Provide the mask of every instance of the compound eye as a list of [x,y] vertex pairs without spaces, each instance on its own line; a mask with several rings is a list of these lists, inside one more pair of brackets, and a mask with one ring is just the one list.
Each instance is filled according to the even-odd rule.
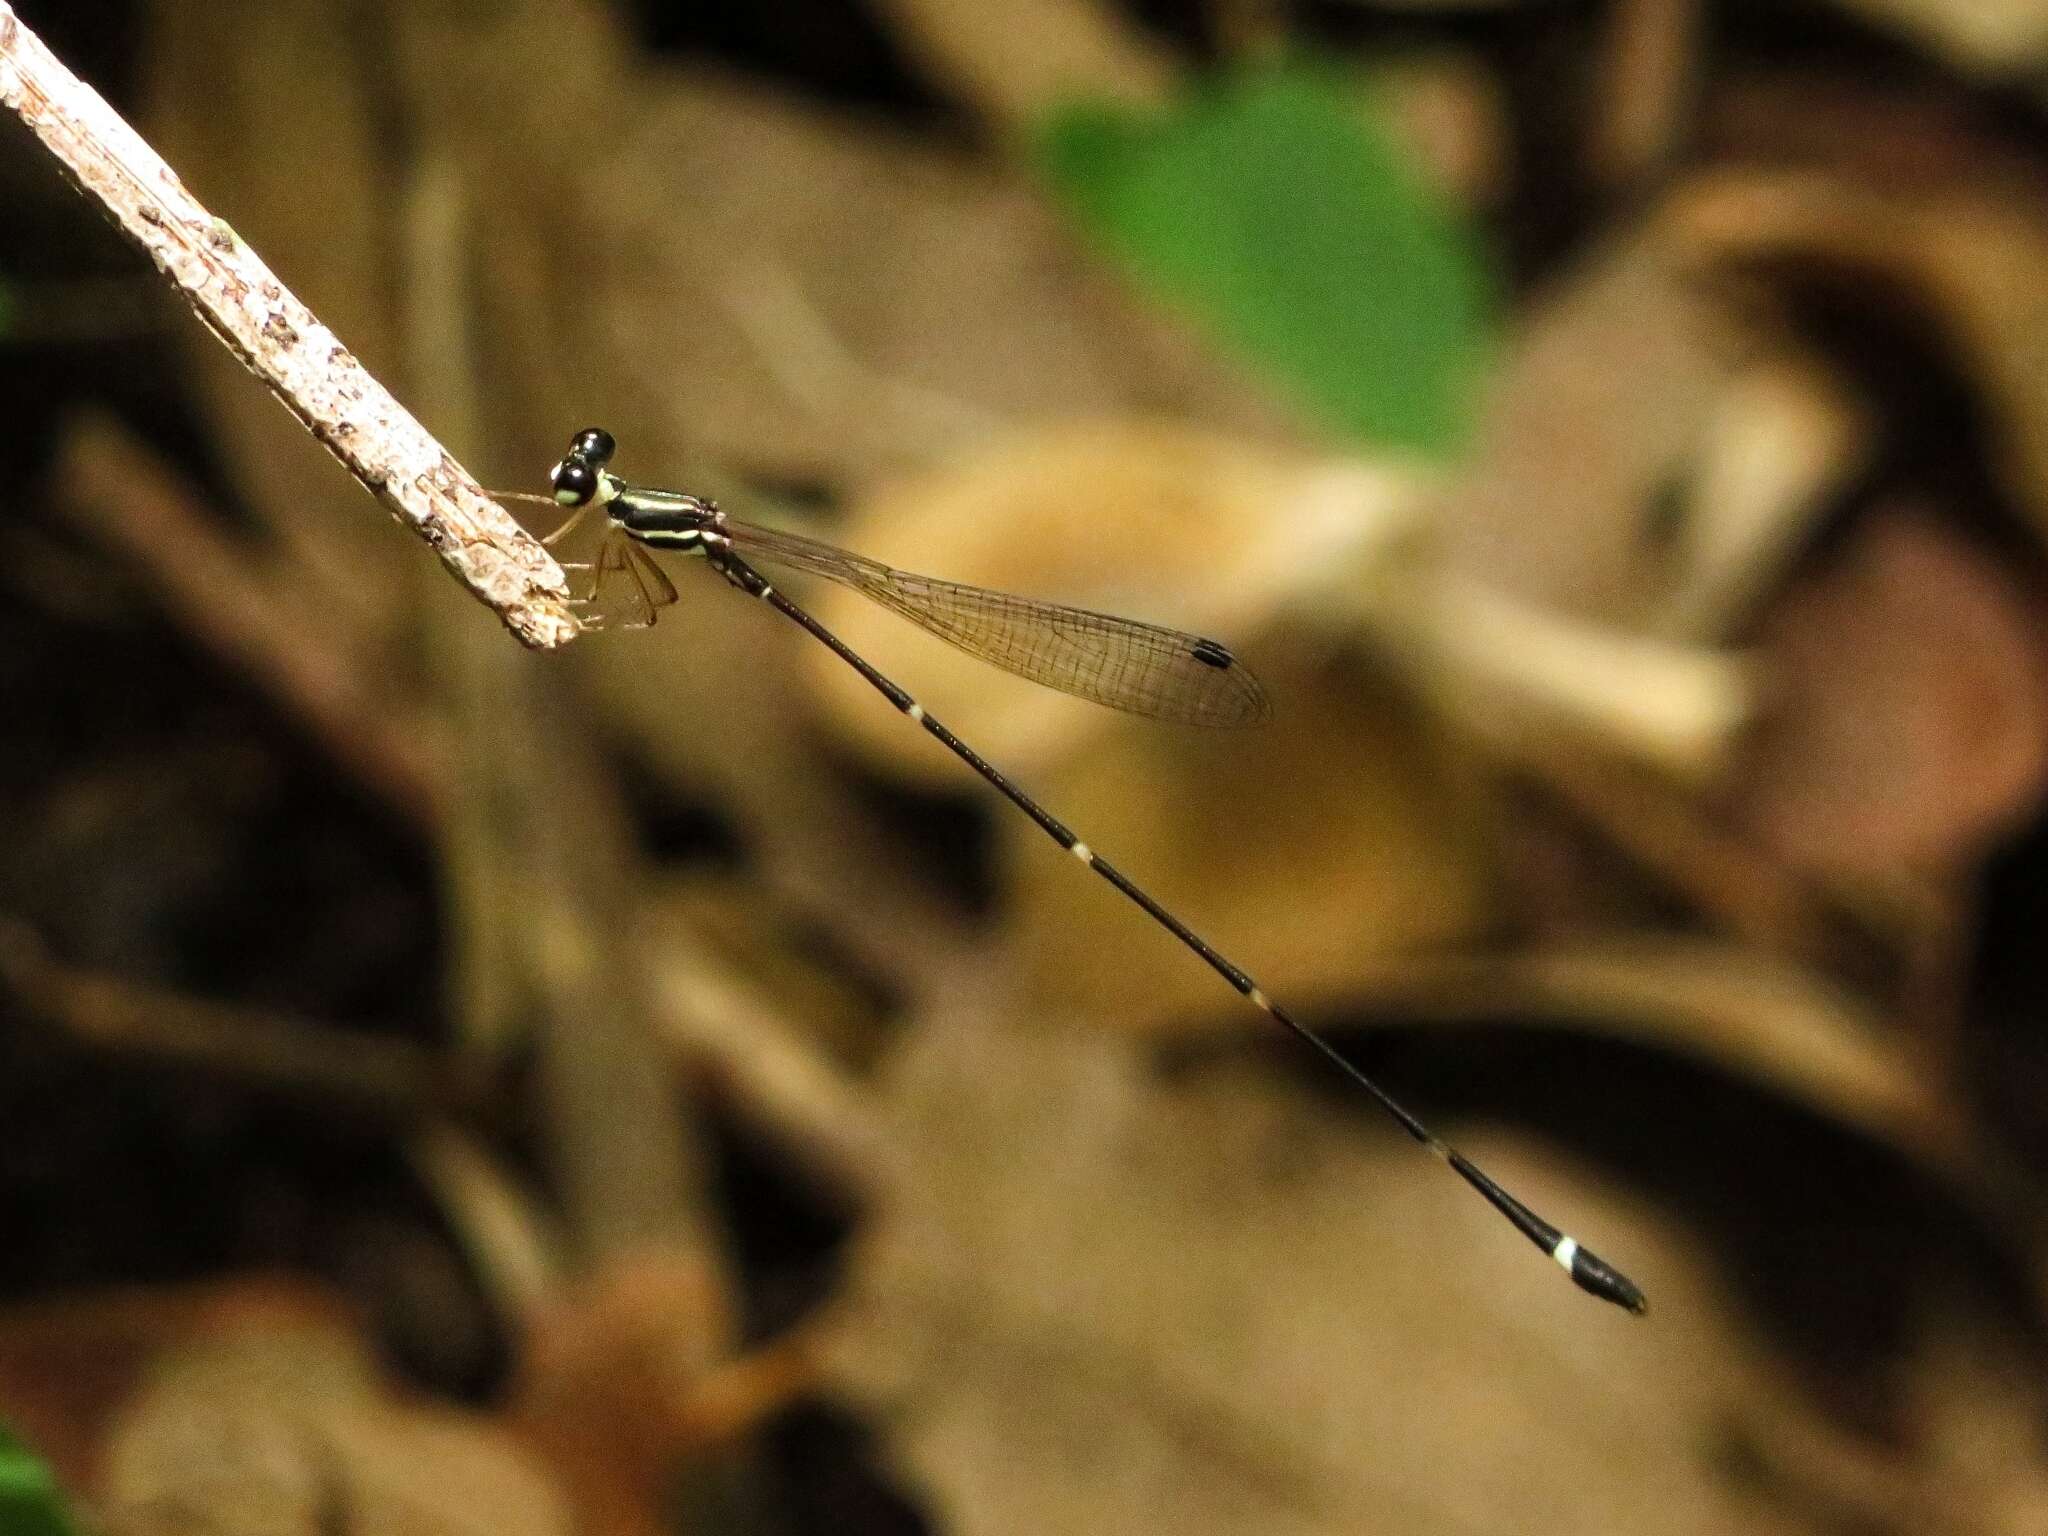
[[572,440],[569,451],[571,456],[581,458],[595,466],[603,466],[610,461],[616,449],[616,443],[612,434],[601,428],[592,427],[579,431]]
[[571,457],[557,466],[551,477],[554,500],[565,508],[579,508],[590,502],[598,488],[598,475],[596,470],[579,458]]

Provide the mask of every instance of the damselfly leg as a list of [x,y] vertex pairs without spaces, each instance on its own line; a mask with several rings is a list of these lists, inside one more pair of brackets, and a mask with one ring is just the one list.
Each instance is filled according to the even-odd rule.
[[[621,628],[653,627],[660,609],[678,602],[679,593],[656,561],[615,523],[605,522],[587,559],[559,558],[557,563],[572,576],[571,607],[587,610],[581,620],[585,628],[607,628],[616,617]],[[603,503],[591,499],[575,507],[539,540],[548,549],[564,551],[572,547],[569,542]],[[497,498],[560,507],[556,499],[527,493],[496,492]]]

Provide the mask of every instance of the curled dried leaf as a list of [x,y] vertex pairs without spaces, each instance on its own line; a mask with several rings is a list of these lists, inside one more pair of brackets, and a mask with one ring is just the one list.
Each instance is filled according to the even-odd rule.
[[1729,777],[1735,815],[1790,864],[1826,879],[1851,883],[1966,864],[2037,804],[2048,772],[2048,659],[2040,645],[2041,615],[2006,570],[1923,512],[1895,509],[1870,518],[1829,566],[1794,586],[1766,621],[1761,642],[1772,695],[1750,750]]

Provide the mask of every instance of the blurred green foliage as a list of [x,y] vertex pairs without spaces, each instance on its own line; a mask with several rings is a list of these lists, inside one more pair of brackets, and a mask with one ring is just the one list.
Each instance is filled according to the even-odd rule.
[[1099,104],[1076,105],[1057,114],[1041,135],[1038,160],[1055,193],[1089,233],[1145,286],[1191,313],[1214,337],[1276,376],[1327,425],[1370,444],[1450,458],[1469,436],[1492,332],[1493,282],[1478,239],[1413,163],[1358,80],[1310,65],[1220,76],[1157,118]]
[[75,1531],[49,1468],[6,1430],[0,1427],[0,1536],[74,1536]]

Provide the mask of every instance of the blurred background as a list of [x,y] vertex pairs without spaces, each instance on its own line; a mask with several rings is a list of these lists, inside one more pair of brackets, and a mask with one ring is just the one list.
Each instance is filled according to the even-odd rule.
[[16,8],[488,485],[534,492],[573,429],[610,426],[621,471],[906,567],[1223,636],[1265,681],[1276,715],[1264,730],[1202,732],[1120,717],[996,674],[838,591],[803,592],[829,623],[1523,1197],[1644,1284],[1647,1320],[1595,1305],[1382,1117],[787,624],[687,561],[659,625],[526,654],[238,367],[10,117],[0,128],[0,449],[10,490],[0,537],[0,1531],[598,1533],[2040,1532],[2048,1529],[2042,1322],[2048,1295],[2048,982],[2040,946],[2048,744],[2048,22],[2032,0],[619,0],[22,0]]

